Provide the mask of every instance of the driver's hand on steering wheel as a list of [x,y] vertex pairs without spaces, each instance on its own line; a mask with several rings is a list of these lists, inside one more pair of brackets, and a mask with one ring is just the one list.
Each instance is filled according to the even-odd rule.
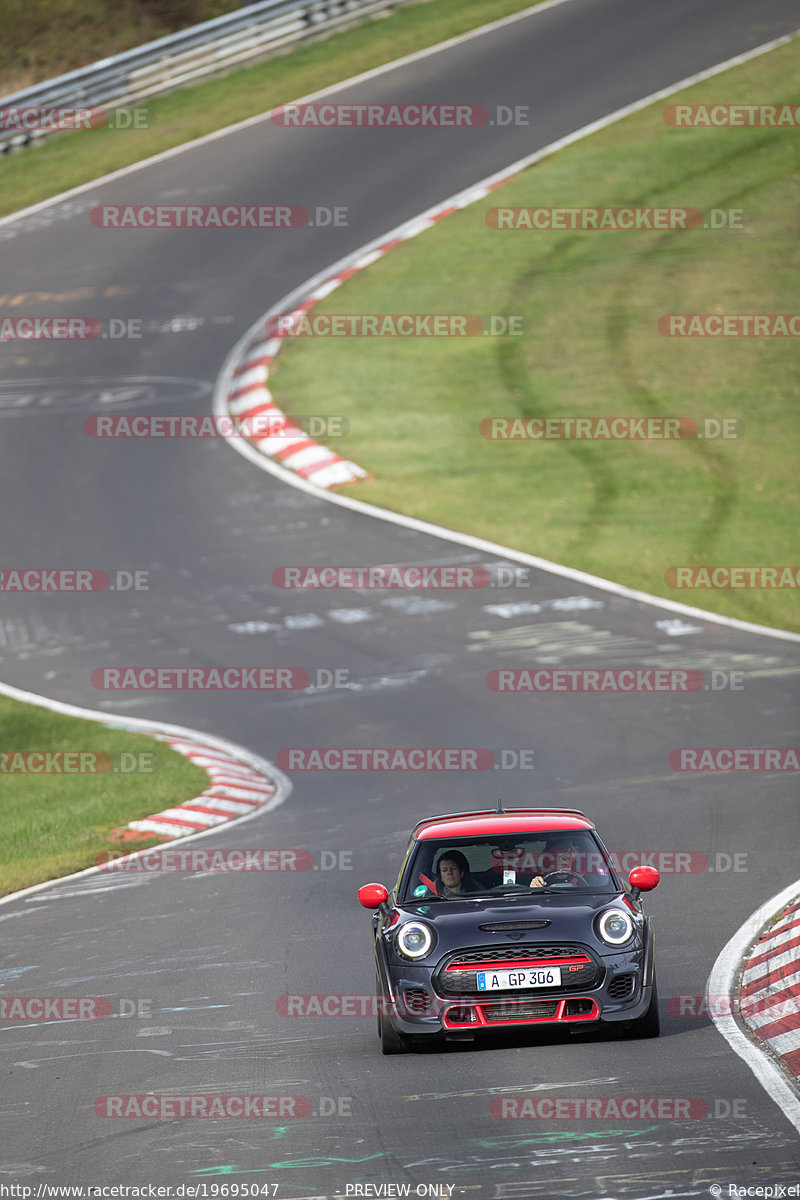
[[529,886],[539,888],[548,886],[550,882],[557,883],[565,883],[574,886],[581,882],[580,877],[574,873],[569,871],[555,871],[549,873],[544,876],[538,875],[533,878]]

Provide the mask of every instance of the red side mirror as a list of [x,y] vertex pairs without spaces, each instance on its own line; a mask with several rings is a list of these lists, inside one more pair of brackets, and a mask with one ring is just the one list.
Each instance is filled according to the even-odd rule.
[[388,891],[383,885],[375,883],[368,883],[359,888],[357,894],[359,902],[363,907],[372,910],[379,908],[388,898]]
[[656,888],[660,882],[660,873],[656,868],[648,866],[640,866],[635,868],[630,872],[629,881],[631,887],[644,892],[650,891]]

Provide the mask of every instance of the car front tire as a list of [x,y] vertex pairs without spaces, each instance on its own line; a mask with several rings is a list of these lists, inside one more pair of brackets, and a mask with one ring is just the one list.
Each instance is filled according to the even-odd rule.
[[378,1035],[381,1041],[382,1054],[391,1055],[405,1053],[411,1050],[412,1046],[411,1039],[406,1035],[394,1029],[390,1022],[383,1014],[383,1010],[386,1003],[386,997],[380,986],[380,981],[376,979],[376,988],[378,1000],[377,1011]]
[[628,1030],[628,1036],[632,1038],[648,1038],[660,1036],[660,1022],[658,992],[656,980],[654,972],[650,1004],[646,1012],[639,1018],[631,1023]]
[[395,1055],[409,1052],[412,1047],[410,1039],[405,1035],[395,1030],[386,1018],[379,1017],[382,1054],[387,1055]]

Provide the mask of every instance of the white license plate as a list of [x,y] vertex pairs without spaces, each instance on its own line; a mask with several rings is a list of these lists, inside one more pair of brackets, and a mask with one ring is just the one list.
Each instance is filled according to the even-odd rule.
[[503,969],[495,971],[477,972],[477,989],[481,991],[555,987],[561,986],[561,968],[554,967],[530,968],[516,970]]

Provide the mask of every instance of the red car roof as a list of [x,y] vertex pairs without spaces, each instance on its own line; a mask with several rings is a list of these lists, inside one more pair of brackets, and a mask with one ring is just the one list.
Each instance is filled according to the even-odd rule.
[[421,840],[467,836],[502,835],[551,830],[584,830],[594,828],[593,822],[579,810],[555,809],[516,809],[503,812],[489,811],[449,814],[424,819],[415,826],[411,837]]

